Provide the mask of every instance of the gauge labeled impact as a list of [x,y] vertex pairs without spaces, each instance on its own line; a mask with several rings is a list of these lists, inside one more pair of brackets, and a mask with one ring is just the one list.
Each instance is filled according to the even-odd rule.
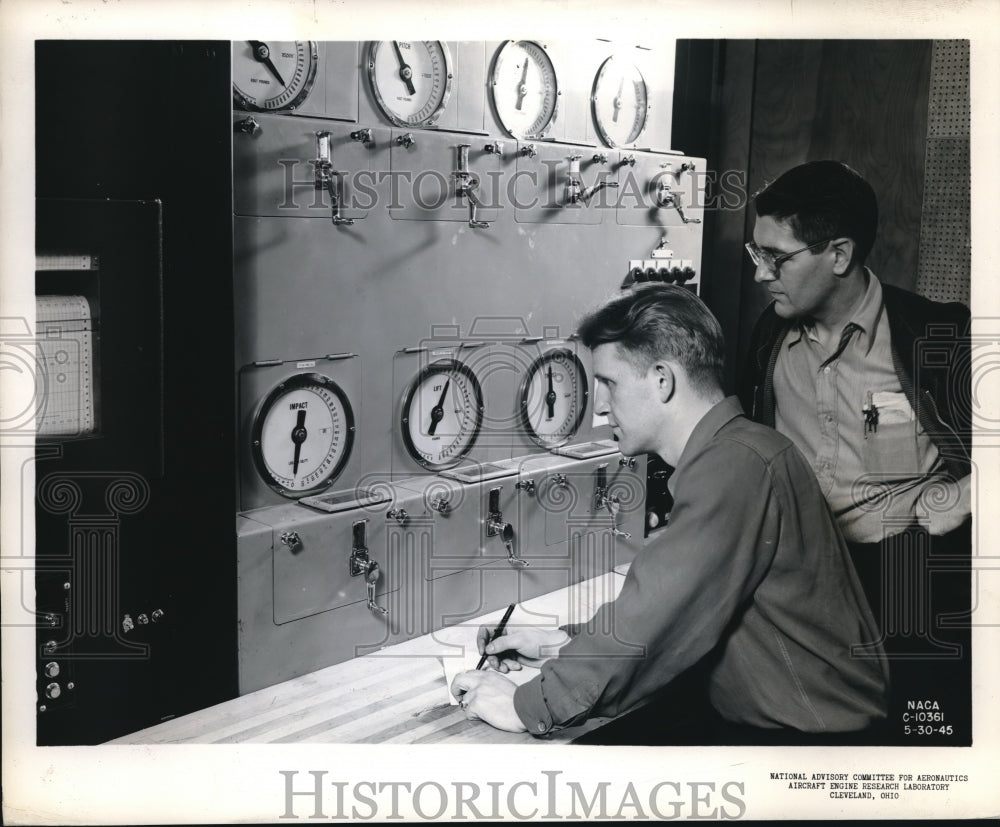
[[372,92],[379,107],[392,123],[402,126],[432,126],[447,104],[451,89],[452,77],[450,55],[447,45],[441,41],[377,41],[370,44],[368,59],[368,74]]
[[634,145],[646,127],[649,109],[648,92],[644,78],[636,65],[628,60],[613,56],[603,63],[596,77],[592,95],[592,101],[595,124],[604,143],[610,147],[629,147]]
[[333,482],[343,469],[350,455],[355,431],[353,412],[348,400],[338,385],[327,377],[311,373],[297,375],[276,386],[262,402],[253,423],[251,438],[253,458],[258,471],[270,487],[286,496],[295,497],[324,490]]
[[249,40],[233,42],[233,100],[242,108],[261,111],[294,109],[305,100],[313,86],[317,68],[317,46],[312,41],[270,41]]
[[520,404],[521,422],[528,436],[541,447],[552,448],[565,444],[577,431],[585,414],[589,393],[586,372],[579,358],[568,349],[560,348],[543,353],[531,365],[525,375],[520,389]]
[[449,359],[436,362],[424,368],[404,393],[401,409],[401,433],[407,450],[416,461],[428,469],[437,470],[453,467],[474,445],[482,425],[484,409],[481,386],[473,372],[467,366]]
[[534,41],[509,41],[497,52],[490,81],[490,90],[496,114],[504,129],[513,137],[519,139],[542,139],[555,120],[560,92],[554,66],[544,46]]

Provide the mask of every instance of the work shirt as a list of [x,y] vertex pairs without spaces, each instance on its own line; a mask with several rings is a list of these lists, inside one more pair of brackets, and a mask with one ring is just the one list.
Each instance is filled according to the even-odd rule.
[[919,423],[901,385],[893,363],[889,324],[883,305],[881,284],[869,270],[867,289],[847,320],[839,340],[828,349],[821,342],[809,319],[791,327],[785,337],[774,368],[775,428],[790,438],[809,461],[848,541],[879,542],[885,534],[893,534],[916,521],[916,503],[927,484],[933,484],[945,472],[936,447]]
[[730,722],[766,728],[786,727],[809,732],[844,732],[861,730],[885,716],[888,673],[876,626],[847,553],[846,546],[808,464],[787,438],[744,417],[737,398],[731,397],[715,405],[694,428],[669,483],[674,502],[668,524],[655,534],[633,561],[617,600],[602,606],[589,622],[565,627],[572,639],[541,668],[540,675],[515,689],[514,706],[527,730],[537,735],[596,716],[615,716],[636,706],[712,651],[714,663],[709,680],[709,701]]

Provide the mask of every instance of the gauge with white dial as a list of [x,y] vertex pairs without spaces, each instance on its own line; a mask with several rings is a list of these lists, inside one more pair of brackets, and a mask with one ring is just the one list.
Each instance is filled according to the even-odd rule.
[[287,497],[297,497],[325,490],[342,471],[350,456],[355,430],[353,412],[349,401],[339,386],[327,377],[312,372],[294,376],[277,385],[262,402],[254,418],[251,434],[251,450],[258,473],[272,489]]
[[544,45],[531,41],[507,41],[496,54],[490,80],[491,96],[496,114],[502,126],[511,136],[520,140],[543,138],[552,125],[557,113],[560,91],[554,65]]
[[427,469],[438,470],[453,467],[474,445],[482,425],[484,410],[481,386],[474,373],[466,366],[452,359],[444,359],[431,364],[422,370],[406,390],[402,400],[400,425],[404,443],[412,458]]
[[565,444],[577,431],[585,414],[589,393],[586,372],[579,358],[567,348],[559,348],[542,353],[528,368],[521,385],[519,399],[521,422],[528,436],[540,446],[548,449]]
[[293,109],[304,101],[313,87],[318,63],[316,42],[307,41],[268,41],[249,40],[233,43],[233,94],[235,103],[242,108],[260,111]]
[[372,92],[380,109],[392,123],[402,126],[432,126],[446,107],[451,90],[452,75],[449,49],[443,41],[375,41],[370,44],[368,55],[368,75]]
[[649,108],[647,85],[636,64],[616,56],[611,56],[603,63],[595,79],[592,96],[592,102],[595,124],[604,143],[610,147],[629,147],[634,145],[646,127]]

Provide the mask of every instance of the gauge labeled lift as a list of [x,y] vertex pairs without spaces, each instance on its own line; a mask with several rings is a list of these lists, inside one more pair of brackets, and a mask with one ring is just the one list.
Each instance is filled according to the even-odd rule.
[[593,113],[596,127],[604,143],[611,148],[633,147],[646,128],[650,106],[646,83],[639,69],[634,63],[617,56],[611,56],[602,64],[595,79],[592,96]]
[[519,394],[519,403],[521,424],[529,438],[543,448],[552,449],[569,441],[578,430],[585,414],[589,393],[586,371],[579,358],[570,349],[558,348],[544,353],[534,360],[523,378]]
[[367,66],[369,82],[377,105],[392,123],[400,126],[421,127],[433,126],[446,106],[451,93],[452,79],[451,61],[449,49],[443,41],[373,41],[369,47]]
[[353,411],[347,397],[335,382],[317,373],[305,373],[293,376],[277,385],[263,400],[254,418],[251,434],[251,451],[257,472],[270,488],[286,497],[295,498],[323,491],[331,485],[348,461],[353,443],[355,428]]
[[410,456],[425,468],[435,471],[453,467],[472,449],[481,430],[484,413],[483,395],[480,383],[473,372],[465,365],[453,359],[443,359],[426,366],[406,389],[402,399],[400,424],[403,441]]
[[554,65],[544,45],[533,41],[507,41],[497,53],[490,78],[490,92],[496,114],[503,128],[513,137],[520,140],[542,139],[551,127],[557,114],[560,91]]
[[318,64],[316,43],[311,41],[270,41],[248,40],[233,43],[233,94],[235,103],[242,108],[257,111],[276,111],[294,109],[304,101],[313,87]]

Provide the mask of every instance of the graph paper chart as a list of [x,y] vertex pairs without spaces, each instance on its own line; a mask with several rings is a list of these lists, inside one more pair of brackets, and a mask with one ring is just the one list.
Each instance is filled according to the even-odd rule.
[[40,436],[80,436],[93,433],[96,427],[94,396],[93,320],[90,305],[84,296],[41,296],[36,298],[36,335],[39,367],[43,374],[40,388],[43,398],[36,422],[37,432]]

